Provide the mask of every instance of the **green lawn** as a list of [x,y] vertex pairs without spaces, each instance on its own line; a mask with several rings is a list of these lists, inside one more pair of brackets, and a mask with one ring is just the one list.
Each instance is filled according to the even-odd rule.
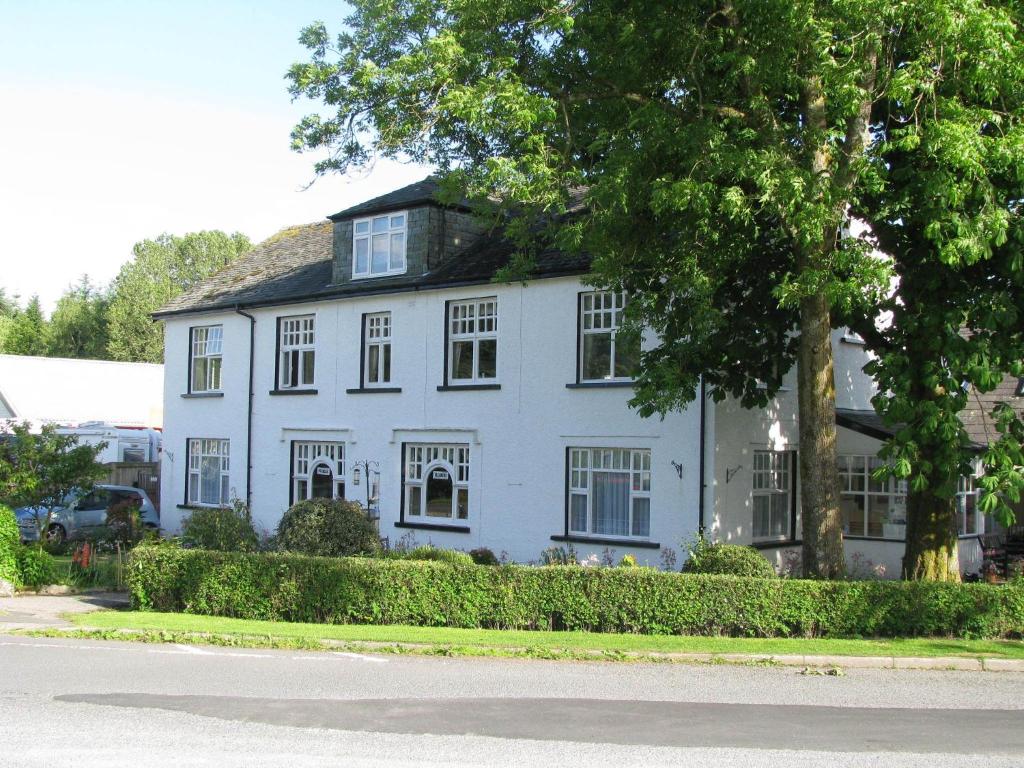
[[402,626],[330,625],[267,622],[171,613],[101,611],[85,614],[68,615],[70,620],[82,627],[104,630],[140,630],[158,632],[193,633],[315,642],[326,640],[348,643],[398,643],[440,647],[475,648],[485,652],[505,648],[544,652],[553,651],[656,654],[665,653],[804,655],[932,657],[952,656],[1024,659],[1024,641],[948,639],[944,638],[880,640],[839,639],[758,639],[738,638],[486,630]]

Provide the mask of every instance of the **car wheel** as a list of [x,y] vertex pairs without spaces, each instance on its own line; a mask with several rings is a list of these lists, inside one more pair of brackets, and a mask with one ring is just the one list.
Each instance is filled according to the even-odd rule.
[[66,539],[66,531],[63,526],[57,524],[53,524],[46,530],[46,539],[49,544],[62,544]]

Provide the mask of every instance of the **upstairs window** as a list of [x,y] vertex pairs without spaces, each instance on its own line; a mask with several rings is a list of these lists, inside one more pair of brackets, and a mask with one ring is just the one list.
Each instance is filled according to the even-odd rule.
[[580,382],[629,381],[634,379],[640,359],[640,338],[620,333],[626,304],[625,292],[583,292],[580,297],[579,331],[580,335]]
[[221,390],[221,379],[223,330],[222,325],[191,327],[191,353],[190,392],[216,392]]
[[315,318],[311,315],[298,317],[279,318],[279,343],[278,388],[283,389],[298,389],[312,387],[314,382],[315,358]]
[[353,224],[353,278],[362,278],[406,273],[406,250],[407,216],[406,212],[399,212],[355,220]]
[[363,355],[364,387],[377,387],[389,385],[391,381],[391,312],[368,314],[364,316],[364,351]]
[[569,534],[647,538],[650,534],[651,479],[651,451],[647,449],[636,450],[608,448],[570,448],[569,484]]
[[497,340],[498,330],[497,297],[451,302],[448,305],[449,322],[448,357],[448,382],[454,384],[493,383],[497,377]]

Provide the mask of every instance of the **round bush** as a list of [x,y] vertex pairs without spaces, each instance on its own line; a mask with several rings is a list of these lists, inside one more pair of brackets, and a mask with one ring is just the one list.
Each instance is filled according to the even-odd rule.
[[447,550],[434,547],[430,545],[424,545],[410,550],[403,555],[403,559],[412,560],[426,560],[444,562],[455,565],[474,565],[474,559],[470,554],[457,550]]
[[41,587],[56,583],[58,579],[56,560],[47,551],[35,546],[30,547],[21,547],[17,553],[17,562],[21,582],[30,587],[37,589]]
[[14,513],[10,508],[0,504],[0,579],[8,582],[16,586],[20,584],[19,572],[17,562],[17,552],[19,548],[20,536],[16,519]]
[[681,570],[685,573],[729,575],[763,578],[776,578],[776,573],[771,564],[755,549],[749,546],[718,543],[710,544],[702,539],[691,549],[690,556]]
[[342,500],[314,499],[298,502],[286,511],[277,527],[277,542],[280,550],[318,556],[337,557],[376,553],[380,547],[380,540],[375,526],[358,503]]
[[259,548],[259,537],[243,504],[233,507],[195,509],[182,523],[182,543],[185,547],[221,551],[253,552]]

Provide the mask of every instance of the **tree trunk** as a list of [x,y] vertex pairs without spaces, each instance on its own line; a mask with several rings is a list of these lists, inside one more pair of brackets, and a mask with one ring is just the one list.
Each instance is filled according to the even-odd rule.
[[804,576],[810,578],[842,578],[845,574],[845,567],[837,472],[837,433],[835,421],[835,391],[829,302],[824,294],[818,293],[803,298],[800,305],[801,329],[798,374],[800,483],[802,502],[803,551],[802,555]]
[[936,495],[930,490],[909,493],[907,500],[907,514],[906,547],[903,562],[903,579],[956,582],[961,581],[958,554],[958,536],[955,498],[943,498]]

